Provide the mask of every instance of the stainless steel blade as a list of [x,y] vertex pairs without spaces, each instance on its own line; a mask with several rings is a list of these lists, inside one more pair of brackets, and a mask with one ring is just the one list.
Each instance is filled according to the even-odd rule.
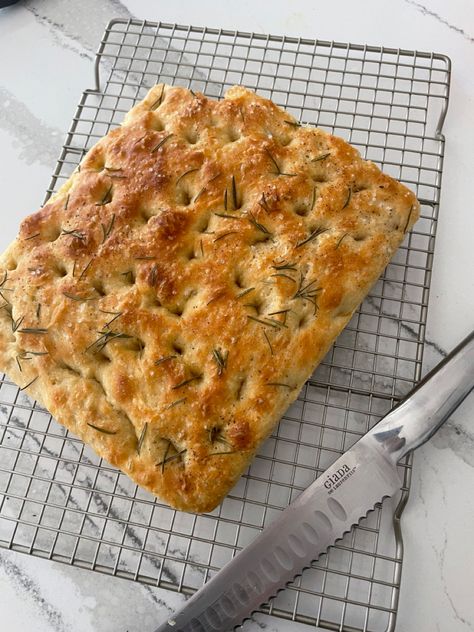
[[396,466],[384,456],[376,440],[371,437],[364,437],[341,457],[288,507],[283,511],[281,515],[188,601],[183,609],[159,628],[155,632],[173,631],[200,632],[215,631],[228,632],[238,625],[263,603],[267,601],[296,576],[363,517],[382,499],[395,493],[401,485]]

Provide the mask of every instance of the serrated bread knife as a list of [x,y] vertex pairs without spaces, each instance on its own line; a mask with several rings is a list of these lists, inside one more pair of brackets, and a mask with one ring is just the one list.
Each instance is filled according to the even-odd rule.
[[474,387],[474,331],[458,346],[400,403],[330,467],[293,502],[250,544],[239,553],[202,588],[191,597],[182,609],[160,626],[155,632],[230,632],[290,582],[340,538],[384,498],[397,492],[402,485],[397,469],[397,463],[408,453],[426,442],[440,427]]

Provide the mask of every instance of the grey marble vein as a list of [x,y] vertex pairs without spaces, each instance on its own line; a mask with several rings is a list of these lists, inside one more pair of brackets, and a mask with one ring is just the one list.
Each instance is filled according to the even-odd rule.
[[40,616],[46,620],[54,632],[66,632],[70,631],[70,627],[65,623],[62,614],[52,604],[48,603],[47,599],[43,596],[41,587],[18,566],[5,555],[0,552],[0,567],[17,590],[23,595],[25,600],[30,600],[36,607]]
[[444,449],[449,448],[470,467],[474,467],[474,433],[472,430],[462,426],[457,421],[456,414],[451,417],[437,433],[432,440],[433,445],[439,449]]
[[20,158],[28,165],[35,163],[51,167],[56,161],[62,145],[63,133],[58,128],[50,127],[35,116],[24,103],[19,100],[5,88],[0,86],[0,129],[4,130],[14,138],[16,143],[20,148]]
[[98,45],[101,40],[106,24],[113,18],[121,18],[130,19],[134,17],[124,5],[118,0],[103,0],[99,3],[95,0],[83,0],[79,2],[64,2],[64,0],[50,0],[46,2],[35,0],[29,0],[22,5],[33,15],[39,24],[48,28],[53,38],[59,33],[78,46],[72,48],[75,52],[90,59],[94,58]]
[[425,16],[429,16],[435,19],[439,22],[443,24],[453,31],[460,35],[468,41],[474,42],[474,37],[473,37],[463,29],[457,26],[450,23],[444,18],[434,11],[431,10],[422,4],[417,2],[414,0],[404,0],[405,3],[410,5],[414,7]]

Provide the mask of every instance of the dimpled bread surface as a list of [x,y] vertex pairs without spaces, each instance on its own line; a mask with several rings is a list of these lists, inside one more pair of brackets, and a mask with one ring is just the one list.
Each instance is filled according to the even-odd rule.
[[211,511],[229,491],[364,298],[419,215],[419,204],[411,191],[366,161],[347,142],[315,128],[300,126],[290,114],[244,87],[232,87],[220,102],[183,88],[158,84],[126,115],[124,123],[98,142],[59,191],[42,209],[23,220],[18,236],[0,259],[0,367],[60,422],[143,487],[176,508],[194,512]]

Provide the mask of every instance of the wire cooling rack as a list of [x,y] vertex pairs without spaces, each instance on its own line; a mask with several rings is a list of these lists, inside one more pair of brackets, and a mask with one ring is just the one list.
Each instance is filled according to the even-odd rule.
[[[264,446],[245,475],[220,506],[208,516],[173,512],[94,454],[5,377],[0,382],[0,546],[190,594],[247,544],[297,495],[387,412],[420,377],[444,147],[442,128],[448,105],[450,73],[449,58],[436,54],[137,21],[113,20],[107,27],[98,52],[95,67],[96,87],[83,93],[46,197],[66,180],[87,150],[122,119],[131,106],[158,80],[188,87],[218,98],[235,82],[252,88],[290,110],[301,122],[320,126],[348,140],[389,173],[415,190],[422,205],[422,216],[370,294]],[[363,631],[394,630],[403,550],[399,519],[408,495],[411,462],[401,465],[404,484],[400,497],[378,508],[262,611],[332,630]]]

